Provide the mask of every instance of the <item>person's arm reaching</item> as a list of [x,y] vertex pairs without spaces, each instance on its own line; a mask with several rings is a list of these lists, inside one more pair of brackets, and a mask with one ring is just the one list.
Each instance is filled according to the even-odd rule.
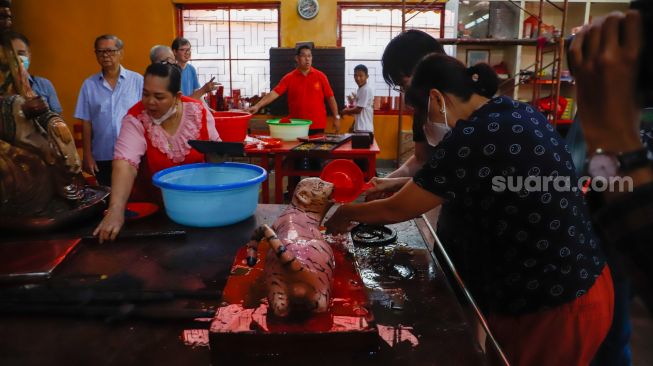
[[427,191],[411,181],[403,186],[399,192],[389,198],[360,204],[348,204],[340,206],[329,219],[325,222],[328,232],[339,233],[343,233],[349,231],[352,221],[369,224],[389,224],[401,222],[411,219],[438,206],[443,202],[442,198]]
[[252,106],[247,109],[248,112],[252,114],[256,114],[260,109],[266,106],[275,100],[279,97],[279,94],[273,90],[272,91],[264,96],[259,102]]
[[214,81],[216,77],[212,77],[210,80],[201,87],[195,90],[191,96],[190,97],[197,100],[201,100],[202,96],[216,89],[217,89],[218,83]]
[[132,189],[133,184],[137,174],[137,169],[125,160],[119,159],[112,162],[112,186],[110,202],[109,206],[103,219],[93,232],[93,235],[98,237],[100,243],[106,240],[115,240],[124,223],[126,205]]
[[[640,107],[636,87],[641,45],[641,19],[638,12],[631,11],[624,13],[614,13],[587,26],[576,35],[570,47],[570,63],[577,85],[578,110],[589,154],[593,154],[599,148],[613,154],[633,151],[645,148],[640,139]],[[653,182],[653,170],[650,165],[628,172],[619,171],[620,175],[632,177],[634,187]],[[619,192],[604,192],[604,198],[609,201],[619,196]]]
[[364,192],[365,196],[365,201],[372,201],[378,199],[387,197],[391,195],[399,190],[408,182],[413,178],[407,177],[383,178],[374,177],[368,182],[374,186]]
[[340,127],[340,116],[338,112],[338,108],[337,103],[334,96],[332,96],[327,99],[327,101],[330,109],[334,117],[334,127],[335,133],[339,133]]
[[[415,153],[403,164],[397,169],[386,176],[385,178],[390,178],[394,179],[403,178],[412,178],[424,165],[428,159],[428,145],[424,142],[415,142]],[[373,188],[367,191],[365,198],[366,201],[371,201],[385,197],[399,189],[393,184],[392,189],[386,189],[386,187],[391,187],[386,184]],[[407,182],[411,179],[406,179],[402,180],[394,180],[395,184],[399,182]]]
[[347,108],[343,109],[340,113],[342,115],[352,115],[359,114],[362,112],[363,108],[361,107],[350,107],[352,108]]
[[[593,154],[598,147],[612,154],[630,152],[643,149],[640,134],[640,117],[639,96],[636,88],[640,58],[642,25],[639,13],[628,10],[625,14],[614,13],[587,26],[577,34],[570,47],[569,62],[577,84],[578,111],[588,148],[588,153]],[[626,171],[619,169],[616,175],[632,179],[633,192],[604,192],[600,194],[605,201],[603,207],[594,207],[593,218],[595,230],[601,235],[602,245],[606,248],[614,248],[622,254],[629,277],[649,310],[653,312],[653,273],[651,265],[653,261],[653,247],[650,242],[653,235],[653,169],[649,161],[648,165]]]
[[414,176],[419,169],[428,161],[428,146],[426,142],[415,142],[414,147],[414,154],[400,167],[396,170],[391,173],[387,176],[388,178],[403,177],[410,177]]

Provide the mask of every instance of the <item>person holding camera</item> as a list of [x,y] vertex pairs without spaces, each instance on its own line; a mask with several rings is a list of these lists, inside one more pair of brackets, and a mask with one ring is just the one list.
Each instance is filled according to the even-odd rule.
[[588,156],[587,162],[590,175],[595,178],[628,177],[632,179],[633,192],[602,192],[599,197],[600,202],[594,207],[593,218],[596,228],[608,250],[613,249],[623,255],[630,279],[648,308],[653,312],[653,246],[651,242],[653,235],[653,158],[645,144],[650,134],[640,134],[640,114],[643,106],[652,104],[653,82],[650,67],[651,46],[645,46],[644,40],[651,42],[651,36],[644,32],[651,19],[650,12],[629,11],[625,13],[613,13],[587,26],[577,33],[569,48],[569,64],[577,84],[578,112],[587,146]]

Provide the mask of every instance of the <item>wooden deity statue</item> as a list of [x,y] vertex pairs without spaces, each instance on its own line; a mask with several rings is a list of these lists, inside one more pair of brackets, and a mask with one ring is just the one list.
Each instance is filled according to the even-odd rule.
[[6,33],[12,22],[10,6],[12,0],[0,0],[0,228],[23,228],[27,229],[52,227],[72,220],[107,196],[108,189],[90,190],[84,187],[84,181],[81,171],[81,162],[75,146],[73,137],[62,117],[51,111],[44,99],[36,95],[31,89],[26,71],[18,58]]

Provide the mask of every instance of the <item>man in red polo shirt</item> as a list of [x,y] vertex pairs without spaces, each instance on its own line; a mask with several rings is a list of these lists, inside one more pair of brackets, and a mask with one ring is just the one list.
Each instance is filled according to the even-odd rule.
[[337,134],[340,127],[340,117],[333,91],[325,74],[312,67],[312,48],[310,44],[302,44],[297,47],[295,59],[297,63],[297,68],[285,75],[276,87],[253,106],[247,110],[253,114],[273,101],[286,92],[288,93],[289,117],[294,118],[307,119],[313,121],[308,134],[323,133],[326,126],[326,109],[324,103],[326,98],[334,117],[334,127]]

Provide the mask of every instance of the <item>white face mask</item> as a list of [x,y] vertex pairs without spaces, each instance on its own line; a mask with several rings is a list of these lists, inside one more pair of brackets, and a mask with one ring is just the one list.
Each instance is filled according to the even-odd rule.
[[177,110],[176,107],[176,102],[175,102],[164,115],[159,118],[154,118],[154,117],[150,115],[151,118],[154,124],[159,125],[160,125],[171,116],[175,114]]
[[441,142],[444,137],[451,129],[448,123],[446,107],[446,103],[443,98],[443,105],[444,123],[440,122],[432,122],[430,118],[430,102],[431,98],[429,95],[429,99],[427,103],[427,116],[426,121],[423,125],[423,130],[425,134],[427,142],[431,146],[437,146]]

